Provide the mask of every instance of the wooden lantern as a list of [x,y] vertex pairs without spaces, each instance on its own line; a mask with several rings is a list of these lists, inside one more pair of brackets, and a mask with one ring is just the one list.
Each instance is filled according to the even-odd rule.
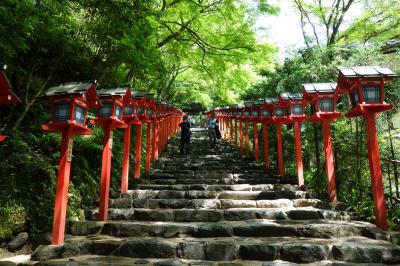
[[88,109],[97,105],[98,101],[95,83],[72,82],[49,88],[42,97],[50,103],[51,113],[51,121],[47,124],[41,126],[43,130],[49,132],[58,132],[62,134],[60,158],[57,180],[57,185],[52,232],[52,244],[57,245],[64,243],[64,239],[68,192],[71,162],[72,158],[73,138],[76,135],[88,135],[93,132],[86,127],[86,119]]
[[339,93],[347,93],[351,101],[351,109],[345,116],[350,117],[363,116],[368,128],[368,143],[367,141],[371,181],[371,185],[375,208],[374,208],[377,226],[384,230],[388,229],[385,201],[379,150],[375,117],[381,112],[392,109],[394,105],[384,102],[384,84],[394,79],[397,76],[388,68],[364,66],[348,68],[340,68],[339,73],[337,89]]

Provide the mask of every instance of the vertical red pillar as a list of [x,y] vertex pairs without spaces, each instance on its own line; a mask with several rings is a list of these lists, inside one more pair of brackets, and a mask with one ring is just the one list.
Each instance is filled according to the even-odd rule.
[[157,120],[153,125],[153,133],[152,144],[152,162],[154,163],[158,158],[158,137],[159,139],[158,132],[159,123]]
[[121,185],[121,194],[127,192],[128,188],[129,165],[130,147],[131,129],[131,125],[129,124],[127,125],[129,126],[124,129],[124,140],[122,168]]
[[298,181],[298,185],[300,186],[304,185],[303,167],[302,156],[301,136],[300,128],[300,124],[299,122],[295,122],[294,124],[295,142],[296,157],[297,167]]
[[111,167],[112,145],[113,139],[112,128],[109,124],[108,126],[104,126],[103,150],[102,157],[102,165],[100,185],[101,185],[100,192],[100,196],[99,211],[98,220],[103,221],[107,221],[108,217],[108,205],[109,197],[110,177]]
[[336,202],[337,200],[336,189],[336,185],[334,171],[334,162],[332,150],[332,144],[330,132],[330,125],[328,120],[322,120],[322,127],[324,142],[324,148],[325,158],[326,170],[327,178],[328,190],[328,194],[330,202]]
[[229,129],[230,133],[230,142],[233,143],[234,141],[234,132],[233,123],[233,119],[228,120],[230,121],[230,131]]
[[244,121],[240,120],[240,150],[243,154],[243,122]]
[[135,179],[139,179],[140,177],[140,168],[141,160],[142,142],[142,124],[136,126],[136,156],[134,173],[134,177]]
[[263,151],[264,155],[264,164],[265,168],[269,168],[269,162],[268,145],[268,132],[267,123],[263,123],[263,137],[264,147]]
[[383,230],[388,230],[387,217],[384,195],[384,190],[382,180],[382,173],[380,159],[379,148],[378,144],[377,133],[375,121],[376,113],[368,112],[365,115],[365,119],[367,123],[368,131],[368,154],[370,170],[371,181],[373,197],[374,201],[374,209],[376,220],[376,225]]
[[238,146],[238,123],[237,119],[233,120],[235,121],[234,124],[235,122],[234,131],[235,145]]
[[277,143],[277,153],[278,159],[279,175],[282,176],[284,175],[284,171],[283,154],[282,141],[282,137],[281,124],[276,124]]
[[151,152],[151,141],[152,143],[151,134],[151,128],[152,124],[153,123],[149,122],[145,125],[147,125],[146,130],[146,157],[145,172],[150,172],[150,168]]
[[258,161],[259,159],[259,154],[258,137],[258,124],[257,122],[253,122],[253,130],[254,144],[255,160]]
[[54,217],[53,221],[52,236],[52,245],[58,245],[64,243],[64,237],[66,216],[68,195],[68,190],[70,174],[71,160],[73,140],[73,129],[70,128],[62,133],[60,157],[59,167],[57,179],[57,187],[55,199]]
[[246,153],[246,157],[249,157],[249,122],[247,119],[245,122],[245,143]]

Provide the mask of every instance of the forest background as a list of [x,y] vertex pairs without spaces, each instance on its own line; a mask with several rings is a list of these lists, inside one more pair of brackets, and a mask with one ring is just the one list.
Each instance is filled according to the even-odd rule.
[[[284,91],[300,91],[302,82],[336,82],[339,66],[370,65],[386,66],[400,74],[400,2],[396,0],[290,0],[291,8],[295,9],[301,26],[297,30],[302,32],[304,48],[292,51],[281,63],[278,49],[273,43],[257,38],[256,20],[259,16],[272,17],[280,12],[279,4],[273,5],[265,0],[63,0],[1,0],[0,5],[0,62],[8,65],[7,74],[16,93],[23,102],[17,106],[0,106],[0,132],[9,136],[0,145],[0,241],[8,239],[18,231],[29,230],[31,237],[50,230],[58,165],[60,135],[42,132],[40,125],[50,121],[48,105],[37,98],[50,86],[71,81],[97,80],[98,84],[105,86],[129,84],[135,89],[151,92],[179,107],[186,107],[196,103],[206,108],[240,103],[246,100],[275,96]],[[373,209],[366,149],[365,124],[361,118],[350,119],[340,118],[332,127],[337,183],[340,201],[346,203],[348,211],[356,211],[373,223]],[[93,136],[75,138],[68,207],[68,219],[83,219],[85,211],[97,205],[102,147],[102,129],[88,125],[94,130]],[[379,116],[379,136],[389,212],[390,225],[396,229],[400,216],[398,183],[400,152],[400,138],[398,108],[400,93],[400,81],[395,81],[386,87],[386,97],[396,108]],[[305,123],[302,128],[303,159],[307,186],[318,197],[327,198],[321,130],[318,124]],[[112,176],[112,193],[118,193],[122,154],[122,132],[117,130],[113,149]],[[293,129],[288,125],[284,130],[285,163],[289,174],[294,175]],[[344,114],[348,109],[348,98],[342,97],[337,105]],[[357,17],[348,12],[355,3],[361,6],[361,12]],[[270,145],[270,154],[276,159],[275,145]],[[271,144],[274,144],[274,128],[270,127]]]

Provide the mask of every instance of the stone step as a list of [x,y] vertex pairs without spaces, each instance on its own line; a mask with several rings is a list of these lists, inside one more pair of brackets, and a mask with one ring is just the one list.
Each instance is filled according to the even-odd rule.
[[[279,266],[304,265],[311,266],[332,265],[332,261],[324,261],[316,263],[302,264],[296,264],[280,261],[269,262],[236,260],[232,261],[219,261],[219,262],[195,260],[182,260],[178,258],[166,259],[161,259],[145,258],[147,259],[113,256],[89,255],[81,255],[83,256],[78,256],[66,258],[49,260],[36,263],[35,266],[62,266],[97,265],[101,266],[120,265],[132,265],[155,266],[229,266],[269,266],[267,265]],[[342,264],[334,264],[338,266]],[[378,266],[375,263],[374,266]],[[352,264],[345,264],[348,265]]]
[[267,178],[256,178],[240,179],[242,178],[234,179],[230,178],[212,179],[187,178],[183,179],[141,179],[140,183],[151,184],[164,184],[168,185],[181,184],[197,184],[199,183],[211,185],[212,184],[225,184],[229,185],[236,184],[248,184],[252,185],[261,184],[296,184],[298,180],[285,178],[279,179],[271,178],[265,177]]
[[[181,189],[183,190],[163,190],[147,189],[143,190],[137,189],[135,190],[130,190],[119,198],[110,200],[110,206],[114,206],[122,204],[125,205],[127,204],[132,205],[132,200],[162,199],[222,199],[245,200],[273,200],[281,198],[288,199],[306,199],[306,192],[299,190],[281,190],[273,191],[275,190],[258,191],[236,191],[196,190],[193,189],[189,190]],[[312,202],[313,206],[318,202],[323,203],[319,200],[313,199],[308,199],[303,203]],[[300,204],[294,204],[298,206]]]
[[147,222],[115,221],[101,222],[103,221],[81,221],[71,222],[68,226],[68,233],[74,236],[82,236],[96,234],[100,234],[118,237],[158,237],[171,238],[194,237],[198,238],[235,236],[240,237],[302,237],[326,239],[333,239],[341,237],[362,236],[367,238],[390,241],[390,235],[372,225],[366,222],[351,222],[335,221],[315,220],[311,222],[295,221],[274,221],[258,219],[258,220],[214,222],[207,223]]
[[[242,208],[220,209],[155,209],[133,208],[126,209],[112,208],[109,209],[109,220],[151,221],[170,222],[170,221],[179,222],[208,222],[231,221],[236,221],[252,219],[286,220],[317,220],[324,219],[350,221],[350,216],[345,212],[320,209],[312,207],[303,207],[301,208]],[[87,216],[89,220],[97,220],[97,210],[92,210]]]
[[[134,199],[126,197],[125,198],[110,200],[109,208],[119,208],[121,209],[128,208],[163,209],[218,209],[245,208],[282,208],[305,207],[313,207],[329,209],[329,204],[313,199],[296,199],[292,200],[283,198],[277,199],[244,200],[230,199],[205,199],[199,198],[189,199],[185,198],[159,199]],[[198,196],[193,193],[188,194],[195,196]]]
[[137,183],[130,186],[134,189],[149,190],[175,190],[186,191],[190,190],[213,191],[276,191],[274,192],[281,191],[289,191],[287,192],[296,191],[299,189],[297,185],[285,184],[270,184],[250,185],[246,184],[226,185],[211,185],[196,183],[198,184],[189,184],[185,185],[177,184],[172,185],[152,184],[141,184]]
[[66,258],[85,255],[98,255],[137,258],[155,258],[159,259],[174,258],[193,260],[223,261],[246,260],[269,261],[279,260],[297,263],[306,263],[319,262],[332,259],[344,262],[357,263],[371,263],[400,264],[400,248],[383,240],[375,240],[362,237],[351,237],[331,239],[321,239],[286,237],[255,238],[237,237],[205,238],[201,239],[195,238],[175,238],[166,240],[165,238],[121,238],[102,235],[91,235],[86,237],[80,236],[67,238],[65,244],[57,246],[53,245],[45,246],[39,246],[32,255],[33,260],[46,260],[58,258]]

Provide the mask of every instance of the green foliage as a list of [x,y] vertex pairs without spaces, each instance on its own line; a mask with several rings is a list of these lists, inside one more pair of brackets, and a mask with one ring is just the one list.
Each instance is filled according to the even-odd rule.
[[26,211],[25,211],[24,207],[12,200],[1,205],[0,210],[0,241],[2,240],[11,238],[14,234],[24,229],[26,225],[27,215]]

